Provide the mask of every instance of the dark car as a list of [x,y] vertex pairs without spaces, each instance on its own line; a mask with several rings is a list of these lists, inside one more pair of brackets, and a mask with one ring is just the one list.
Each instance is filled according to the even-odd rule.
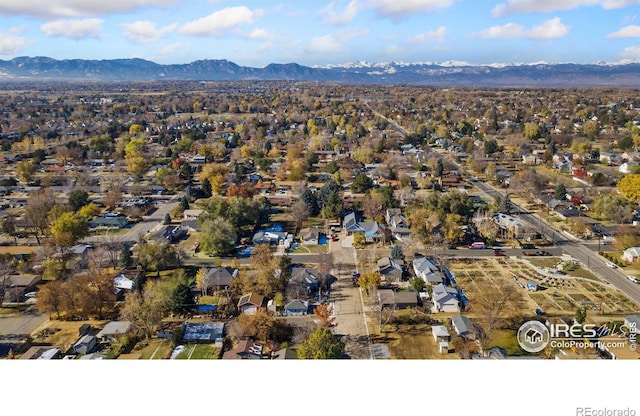
[[495,251],[494,249],[493,255],[496,256],[505,256],[505,254],[502,250],[498,249],[496,249]]
[[535,247],[535,245],[530,243],[524,243],[526,244],[522,244],[521,247],[523,249],[534,249]]

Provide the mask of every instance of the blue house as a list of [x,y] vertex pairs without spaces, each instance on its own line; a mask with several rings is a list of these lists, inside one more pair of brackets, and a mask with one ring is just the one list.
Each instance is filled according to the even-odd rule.
[[308,302],[299,299],[295,299],[284,306],[284,311],[286,316],[295,316],[306,315],[308,312]]

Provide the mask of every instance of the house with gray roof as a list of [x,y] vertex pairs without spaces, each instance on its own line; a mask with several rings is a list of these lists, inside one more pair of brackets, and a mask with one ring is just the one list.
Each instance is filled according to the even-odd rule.
[[294,316],[307,315],[309,307],[307,301],[302,300],[298,299],[294,299],[288,303],[284,306],[284,312],[286,316]]
[[237,277],[239,270],[234,268],[228,267],[214,267],[206,270],[205,276],[203,280],[204,287],[206,293],[210,288],[214,288],[216,290],[224,290],[230,285],[233,278]]
[[433,300],[433,312],[459,312],[459,302],[457,296],[457,291],[453,288],[443,285],[445,284],[440,283],[433,286],[432,298]]
[[444,276],[435,263],[432,259],[425,257],[417,257],[412,262],[413,269],[416,276],[421,278],[427,283],[432,285],[444,283]]
[[132,323],[129,321],[111,321],[105,325],[103,329],[96,335],[100,340],[112,342],[117,340],[119,336],[126,334],[130,331],[132,327]]
[[463,315],[455,315],[451,320],[451,324],[456,334],[466,340],[476,340],[479,334],[475,326],[471,320],[467,317]]
[[403,270],[402,266],[392,259],[388,257],[383,257],[377,261],[378,272],[381,276],[383,281],[388,282],[392,282],[396,283],[401,281],[403,276]]

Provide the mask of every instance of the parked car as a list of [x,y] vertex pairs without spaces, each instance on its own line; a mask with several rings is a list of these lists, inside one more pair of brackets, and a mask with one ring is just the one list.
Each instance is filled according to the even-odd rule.
[[535,249],[535,245],[530,243],[524,243],[526,244],[521,244],[521,248],[524,249]]
[[485,243],[483,242],[475,242],[468,246],[469,249],[483,249],[487,248]]

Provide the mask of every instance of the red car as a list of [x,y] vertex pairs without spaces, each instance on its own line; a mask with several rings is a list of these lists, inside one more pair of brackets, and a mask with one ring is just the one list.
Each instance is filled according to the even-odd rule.
[[494,250],[494,254],[492,255],[497,256],[505,256],[505,253],[501,250]]

